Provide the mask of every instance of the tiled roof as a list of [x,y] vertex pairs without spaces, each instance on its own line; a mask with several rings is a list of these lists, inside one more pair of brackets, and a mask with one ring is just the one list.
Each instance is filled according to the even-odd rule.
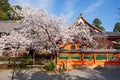
[[0,32],[8,32],[13,30],[17,28],[23,27],[25,25],[21,23],[17,23],[17,21],[0,21]]
[[110,37],[119,37],[120,36],[120,32],[101,32],[97,33],[90,34],[92,35],[106,35]]
[[97,32],[95,31],[100,32],[102,32],[102,30],[101,30],[96,27],[92,25],[88,22],[86,21],[82,15],[81,13],[80,16],[76,19],[78,20],[75,20],[72,24],[68,26],[68,29],[71,29],[73,25],[74,26],[78,26],[76,25],[80,24],[79,20],[83,20],[84,24],[87,25],[88,25],[89,29],[92,29],[90,30]]
[[109,36],[120,36],[120,32],[107,32],[105,33]]

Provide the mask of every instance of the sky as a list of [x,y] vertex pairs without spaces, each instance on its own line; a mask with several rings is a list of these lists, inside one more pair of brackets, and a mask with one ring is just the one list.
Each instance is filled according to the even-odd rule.
[[80,14],[81,13],[82,13],[84,18],[91,24],[92,24],[92,23],[95,18],[99,18],[102,22],[102,26],[104,27],[106,31],[113,31],[113,30],[115,23],[120,22],[120,15],[118,15],[119,10],[117,9],[120,8],[120,0],[9,0],[9,3],[12,5],[19,5],[23,6],[25,5],[29,5],[34,8],[41,9],[43,9],[47,11],[48,13],[58,16],[62,15],[66,17],[67,23],[67,25],[69,25],[73,23],[77,18]]

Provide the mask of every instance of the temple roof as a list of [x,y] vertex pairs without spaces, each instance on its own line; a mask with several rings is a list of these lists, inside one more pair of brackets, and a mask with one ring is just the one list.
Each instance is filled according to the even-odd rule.
[[107,35],[112,37],[113,36],[119,36],[120,38],[120,32],[106,32]]
[[96,34],[93,33],[92,35],[102,35],[100,36],[104,35],[108,36],[108,39],[113,41],[118,40],[120,40],[120,32],[102,32],[98,33],[94,33]]
[[102,32],[98,33],[95,34],[99,35],[104,35],[105,34],[109,37],[120,37],[120,32]]
[[72,23],[69,27],[70,28],[72,28],[72,26],[76,26],[80,24],[81,23],[85,24],[86,25],[93,31],[98,32],[96,33],[101,32],[103,31],[101,30],[96,27],[92,25],[88,22],[86,21],[82,15],[81,13],[80,15],[77,19],[77,20]]
[[88,22],[87,23],[87,19],[86,21],[81,13],[78,18],[77,17],[76,21],[74,21],[69,27],[68,25],[68,29],[72,29],[73,26],[77,26],[82,23],[87,26],[88,26],[91,32],[91,35],[96,35],[96,34],[100,35],[104,35],[108,36],[109,39],[114,40],[120,39],[120,33],[119,32],[115,33],[117,32],[105,32],[92,25]]
[[17,23],[17,21],[0,21],[0,32],[7,32],[12,31],[12,30],[21,28],[21,27],[25,25],[21,23]]

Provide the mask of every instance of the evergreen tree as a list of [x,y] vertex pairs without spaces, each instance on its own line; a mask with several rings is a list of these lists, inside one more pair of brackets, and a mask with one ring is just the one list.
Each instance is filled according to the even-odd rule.
[[2,10],[0,6],[0,20],[4,20],[8,19],[8,17],[5,11]]
[[113,31],[114,32],[120,32],[120,23],[116,23],[114,28]]
[[104,31],[105,30],[104,27],[101,26],[102,22],[97,18],[96,17],[93,21],[92,25],[93,25],[98,28]]
[[[120,32],[120,23],[118,23],[120,22],[116,23],[114,27],[113,32]],[[116,49],[120,49],[120,45],[117,45],[113,47]],[[120,43],[120,40],[115,41],[118,43]]]
[[10,19],[10,12],[9,12],[11,9],[10,5],[8,1],[9,0],[0,0],[0,20],[6,20]]
[[15,9],[21,10],[22,9],[19,5],[13,6],[11,7],[8,1],[9,0],[0,0],[0,20],[19,20],[23,17],[19,16],[17,16],[14,10]]

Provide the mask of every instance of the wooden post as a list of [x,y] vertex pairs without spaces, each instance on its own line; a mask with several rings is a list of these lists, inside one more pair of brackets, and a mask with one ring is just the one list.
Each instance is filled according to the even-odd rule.
[[96,64],[96,53],[93,54],[94,58],[94,64]]
[[118,58],[120,62],[120,53],[118,53]]
[[58,56],[58,51],[56,54],[56,64],[57,66]]
[[82,60],[84,60],[84,54],[82,52]]
[[82,60],[82,64],[84,64],[84,53],[82,53],[82,58],[81,56]]
[[68,71],[68,65],[69,55],[71,54],[67,53],[68,55],[68,59],[66,59],[66,71]]
[[35,65],[35,53],[33,53],[33,65]]
[[69,53],[69,55],[68,59],[71,60],[71,57],[72,53]]
[[82,56],[83,55],[79,54],[80,60],[82,60]]
[[71,66],[70,62],[72,53],[68,53],[68,59],[66,61],[66,70],[68,71],[69,70]]
[[108,61],[108,53],[106,53],[106,61]]

